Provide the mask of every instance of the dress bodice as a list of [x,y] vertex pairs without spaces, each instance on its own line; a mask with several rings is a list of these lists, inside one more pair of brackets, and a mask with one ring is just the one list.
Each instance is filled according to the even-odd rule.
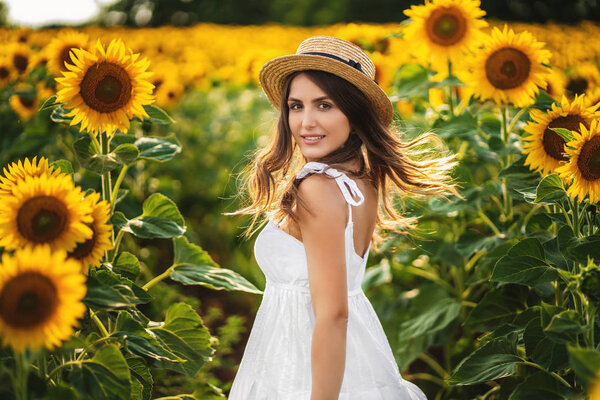
[[[293,236],[283,230],[274,221],[269,221],[256,240],[254,250],[255,257],[258,264],[265,276],[268,284],[288,287],[293,290],[309,292],[307,261],[303,243]],[[352,211],[352,206],[357,206],[363,204],[364,198],[355,181],[350,178],[343,172],[319,162],[307,162],[295,179],[302,179],[311,173],[324,173],[334,178],[348,205],[349,217],[345,229],[345,246],[348,294],[352,295],[361,292],[361,285],[370,248],[370,244],[362,258],[354,249]]]

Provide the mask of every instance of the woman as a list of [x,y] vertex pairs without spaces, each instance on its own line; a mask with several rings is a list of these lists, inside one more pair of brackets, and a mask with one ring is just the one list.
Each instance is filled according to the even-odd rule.
[[452,157],[418,162],[410,160],[403,149],[424,140],[428,135],[405,146],[386,129],[392,121],[393,107],[388,97],[375,81],[375,67],[365,52],[351,43],[335,38],[319,36],[310,38],[301,43],[296,54],[273,59],[264,65],[259,76],[262,87],[272,104],[280,110],[277,132],[271,144],[258,154],[250,172],[248,187],[253,203],[245,208],[229,214],[253,214],[254,218],[247,235],[261,213],[266,213],[271,219],[257,237],[254,250],[256,259],[266,278],[266,288],[238,371],[229,394],[229,400],[351,400],[408,400],[425,399],[423,392],[415,385],[402,378],[383,329],[369,301],[360,288],[376,224],[383,228],[393,226],[378,207],[380,194],[386,210],[393,220],[406,227],[414,226],[396,215],[389,203],[388,180],[398,188],[412,193],[437,194],[449,191],[459,196],[444,173],[455,165],[449,162]]

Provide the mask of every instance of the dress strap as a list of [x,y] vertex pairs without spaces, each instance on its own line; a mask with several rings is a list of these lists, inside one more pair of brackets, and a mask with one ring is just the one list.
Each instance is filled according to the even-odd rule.
[[[313,161],[305,164],[301,171],[297,174],[296,179],[301,179],[312,173],[325,173],[334,178],[345,199],[348,204],[349,214],[349,218],[348,225],[352,220],[352,214],[351,205],[356,206],[361,205],[364,201],[364,196],[353,179],[349,178],[345,173],[334,168],[329,167],[327,164]],[[353,196],[358,197],[360,200],[354,200]]]

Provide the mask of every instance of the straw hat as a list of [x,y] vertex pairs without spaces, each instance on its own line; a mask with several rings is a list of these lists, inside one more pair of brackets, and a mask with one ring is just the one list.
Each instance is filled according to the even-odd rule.
[[375,80],[375,66],[366,53],[359,47],[347,41],[332,37],[324,36],[315,36],[305,40],[299,45],[296,54],[279,57],[271,60],[264,65],[260,71],[259,76],[260,83],[270,102],[279,110],[280,104],[280,99],[285,79],[289,74],[298,71],[311,69],[325,71],[336,75],[355,85],[360,90],[370,99],[374,106],[376,111],[384,125],[388,126],[392,120],[393,114],[393,107],[386,93],[380,88]]

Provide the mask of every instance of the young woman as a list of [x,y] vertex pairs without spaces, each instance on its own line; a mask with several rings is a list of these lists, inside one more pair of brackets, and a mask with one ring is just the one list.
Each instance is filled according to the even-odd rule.
[[[281,111],[277,129],[271,144],[261,151],[248,171],[248,188],[253,204],[230,214],[254,214],[250,232],[261,213],[270,219],[255,241],[255,257],[266,278],[266,288],[229,396],[230,400],[420,400],[427,398],[416,385],[402,378],[381,324],[361,286],[375,228],[413,227],[408,218],[400,218],[389,204],[393,188],[417,194],[442,194],[449,191],[459,196],[446,174],[454,165],[451,157],[420,161],[410,160],[405,149],[433,135],[425,135],[406,146],[388,130],[393,114],[392,103],[375,80],[375,67],[365,52],[350,43],[333,37],[311,37],[300,44],[296,54],[272,59],[260,71],[260,82],[271,103]],[[382,198],[384,209],[378,207]]]

